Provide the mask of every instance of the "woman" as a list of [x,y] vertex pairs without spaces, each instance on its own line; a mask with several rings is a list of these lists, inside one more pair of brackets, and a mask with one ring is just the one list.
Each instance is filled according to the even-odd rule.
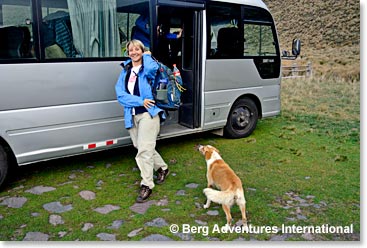
[[142,180],[139,194],[136,202],[145,202],[151,194],[154,186],[153,176],[154,170],[158,172],[156,184],[163,184],[169,172],[167,165],[159,154],[155,149],[156,143],[156,139],[160,130],[160,118],[164,118],[164,111],[155,105],[149,80],[153,80],[158,68],[158,64],[148,53],[144,53],[144,46],[142,42],[138,40],[132,40],[127,43],[126,48],[130,59],[122,64],[123,68],[115,87],[118,101],[124,108],[124,112],[125,126],[129,131],[133,144],[138,150],[136,157],[136,161],[141,173]]

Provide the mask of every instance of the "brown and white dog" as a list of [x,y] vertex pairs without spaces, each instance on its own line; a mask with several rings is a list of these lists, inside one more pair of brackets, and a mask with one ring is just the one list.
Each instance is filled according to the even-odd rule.
[[[241,211],[242,215],[242,222],[244,226],[247,226],[246,209],[246,202],[242,185],[241,180],[229,166],[222,158],[219,153],[218,149],[212,146],[208,145],[204,146],[198,144],[198,149],[205,158],[207,166],[207,187],[203,191],[207,198],[207,201],[203,208],[209,208],[211,201],[221,204],[224,211],[226,215],[227,225],[231,225],[232,215],[231,217],[230,209],[235,202],[239,207]],[[215,187],[220,190],[213,189],[212,187]]]

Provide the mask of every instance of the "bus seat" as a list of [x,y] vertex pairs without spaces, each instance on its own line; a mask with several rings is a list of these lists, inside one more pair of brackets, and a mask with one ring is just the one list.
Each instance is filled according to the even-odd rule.
[[221,57],[238,57],[242,55],[243,55],[243,44],[239,43],[241,42],[241,35],[239,29],[235,27],[225,27],[227,28],[223,28],[219,29],[218,33],[217,42],[217,52],[216,56]]
[[0,58],[6,59],[13,58],[21,58],[22,54],[21,55],[21,50],[22,44],[24,40],[24,33],[21,27],[10,26],[8,27],[0,28]]
[[64,52],[61,47],[57,44],[54,44],[45,48],[45,56],[47,59],[62,58],[67,58],[66,54]]

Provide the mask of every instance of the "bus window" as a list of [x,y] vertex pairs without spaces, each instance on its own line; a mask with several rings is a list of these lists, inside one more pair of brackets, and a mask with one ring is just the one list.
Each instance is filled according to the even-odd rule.
[[46,59],[51,58],[106,57],[112,57],[121,56],[121,51],[119,42],[119,35],[116,16],[116,2],[107,0],[90,2],[73,0],[63,1],[42,1],[42,26],[41,26],[44,51]]
[[247,56],[276,56],[277,54],[274,38],[272,26],[272,20],[270,14],[263,10],[254,8],[246,7],[244,11],[245,14],[244,19],[244,55]]
[[119,30],[119,34],[121,51],[122,56],[127,57],[126,46],[127,42],[132,39],[135,29],[136,31],[135,25],[136,21],[140,15],[138,14],[126,12],[118,12],[117,14],[117,18]]
[[208,7],[208,13],[209,19],[210,45],[209,56],[207,57],[220,59],[223,58],[235,58],[243,56],[243,42],[241,36],[242,36],[240,28],[238,25],[239,23],[241,12],[241,5],[230,5],[223,3],[216,3]]
[[0,60],[5,59],[11,59],[30,58],[34,57],[34,53],[32,51],[32,46],[33,40],[31,23],[32,11],[30,1],[22,0],[24,1],[16,1],[13,4],[12,1],[6,1],[9,3],[0,2]]
[[135,21],[139,15],[139,11],[143,12],[148,12],[148,1],[144,2],[135,3],[123,1],[109,1],[111,0],[91,1],[63,0],[65,1],[42,1],[42,14],[41,37],[44,53],[46,59],[79,58],[100,58],[119,57],[126,56],[124,50],[127,40],[131,38],[131,34]]

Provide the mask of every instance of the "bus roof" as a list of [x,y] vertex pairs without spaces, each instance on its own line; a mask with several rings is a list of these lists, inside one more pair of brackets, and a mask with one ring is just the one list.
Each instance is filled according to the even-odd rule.
[[267,10],[269,10],[266,5],[262,0],[214,0],[216,1],[230,3],[240,4],[244,4],[252,6],[255,6],[263,8]]

